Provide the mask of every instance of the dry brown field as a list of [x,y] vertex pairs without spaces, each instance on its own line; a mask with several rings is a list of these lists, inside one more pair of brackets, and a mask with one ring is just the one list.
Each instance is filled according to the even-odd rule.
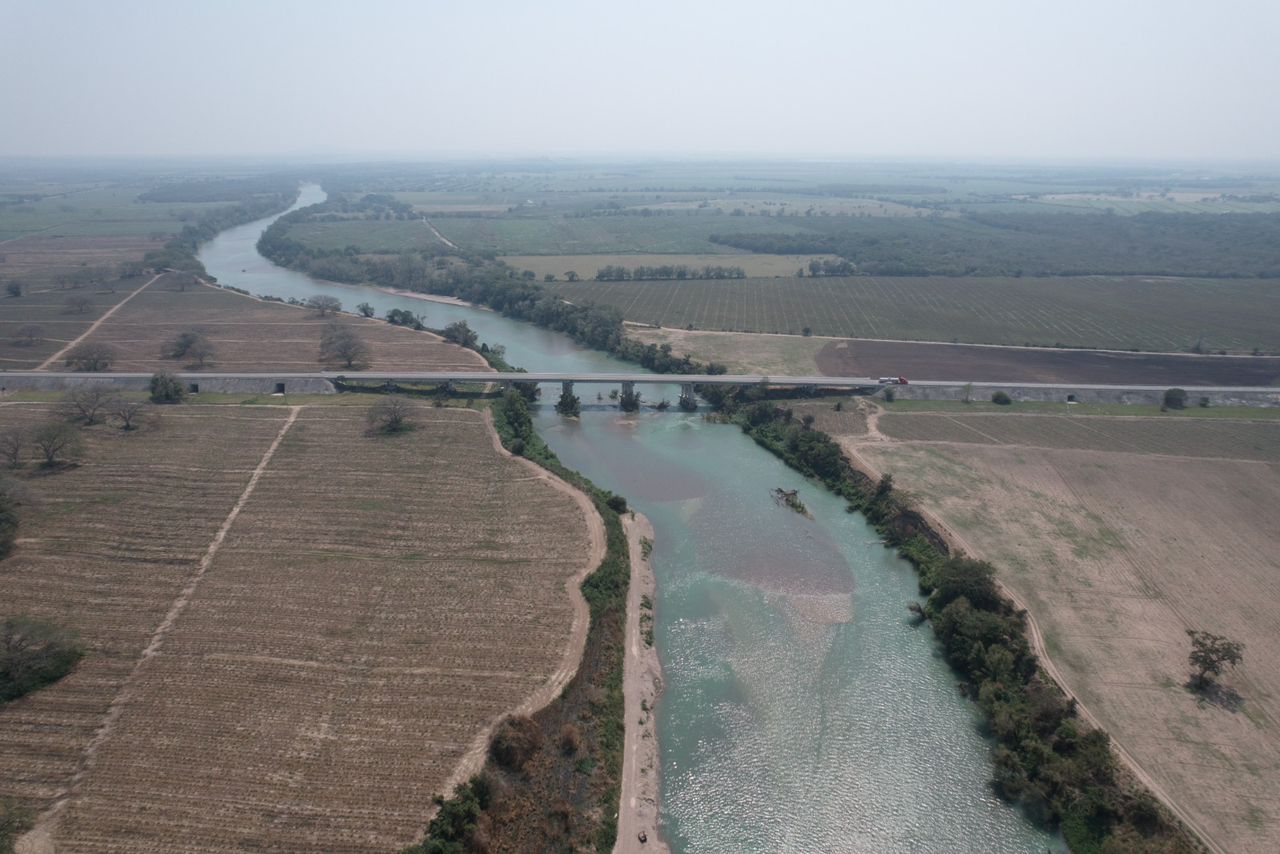
[[[893,473],[896,482],[937,518],[960,547],[995,563],[1003,583],[1030,610],[1058,675],[1158,791],[1178,805],[1194,826],[1222,852],[1280,851],[1280,591],[1275,583],[1280,574],[1280,422],[1150,418],[872,413],[869,425],[848,417],[841,444],[874,471]],[[1228,691],[1211,701],[1188,691],[1188,627],[1223,634],[1246,643],[1245,664],[1221,680]]]
[[903,341],[886,341],[749,333],[720,332],[632,326],[627,329],[628,336],[645,343],[670,344],[674,351],[699,361],[724,363],[732,372],[803,375],[850,376],[906,376],[910,379],[1023,383],[1135,384],[1191,387],[1198,385],[1250,386],[1280,385],[1280,356],[1220,356],[1006,347]]
[[[104,425],[89,428],[85,464],[42,477],[30,466],[20,478],[30,497],[17,551],[0,566],[7,607],[60,621],[79,630],[90,652],[70,677],[0,709],[0,796],[14,796],[39,809],[61,802],[40,827],[57,851],[395,850],[419,838],[435,795],[496,719],[562,679],[576,609],[565,587],[588,567],[590,529],[577,503],[518,461],[497,454],[480,411],[419,406],[416,431],[393,437],[366,437],[362,407],[181,406],[163,409],[158,422],[129,435]],[[0,405],[0,424],[44,418],[47,405]]]
[[[103,287],[64,288],[56,282],[59,277],[86,267],[105,267],[114,269],[124,261],[138,261],[157,244],[145,237],[127,235],[106,237],[27,237],[0,244],[0,282],[19,280],[28,286],[23,297],[13,298],[0,293],[0,369],[32,369],[86,330],[90,324],[147,279],[114,280]],[[35,344],[27,345],[17,341],[18,330],[31,323],[41,327],[41,334]],[[82,311],[68,311],[65,302],[71,296],[88,298],[90,304]]]
[[[192,370],[188,363],[162,358],[163,344],[189,329],[203,333],[217,350],[204,369],[223,371],[314,371],[327,367],[318,360],[321,333],[332,317],[321,318],[312,311],[295,306],[263,301],[212,286],[188,284],[178,290],[178,276],[166,276],[145,289],[102,323],[86,340],[110,345],[121,355],[112,368],[125,371]],[[354,326],[371,351],[369,367],[381,370],[491,370],[479,354],[448,343],[438,337],[374,320],[342,315],[339,321]],[[50,369],[67,370],[60,363]]]

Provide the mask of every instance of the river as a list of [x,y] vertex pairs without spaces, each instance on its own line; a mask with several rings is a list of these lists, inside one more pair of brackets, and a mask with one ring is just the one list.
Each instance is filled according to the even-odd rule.
[[[585,395],[581,420],[561,419],[546,402],[537,409],[537,428],[564,463],[623,496],[654,523],[656,539],[652,557],[658,585],[655,634],[667,685],[657,710],[662,786],[661,827],[674,851],[1040,852],[1064,850],[1057,838],[1034,827],[990,791],[992,745],[981,735],[976,709],[960,696],[928,628],[913,626],[905,604],[919,599],[912,566],[882,545],[862,516],[845,513],[844,502],[794,472],[731,426],[706,423],[699,414],[646,411],[630,417]],[[348,307],[367,300],[380,316],[393,307],[425,313],[431,327],[465,319],[486,343],[505,345],[509,362],[533,371],[635,371],[634,366],[577,346],[568,337],[481,310],[397,296],[371,288],[320,282],[276,266],[256,253],[255,242],[271,219],[228,230],[203,247],[199,258],[219,281],[259,294],[301,298],[320,293],[334,295]],[[813,519],[779,506],[770,494],[774,487],[798,489]],[[323,190],[307,184],[296,206],[322,201]]]

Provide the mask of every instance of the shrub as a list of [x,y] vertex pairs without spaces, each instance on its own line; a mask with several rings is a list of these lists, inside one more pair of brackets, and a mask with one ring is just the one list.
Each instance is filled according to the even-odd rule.
[[538,725],[529,716],[508,716],[499,725],[490,744],[490,752],[494,760],[501,766],[510,770],[519,771],[542,746],[543,737]]
[[994,392],[990,400],[995,404],[1000,405],[1009,405],[1013,402],[1010,396],[1003,390]]
[[615,494],[609,496],[606,502],[608,507],[615,512],[621,514],[626,513],[628,508],[627,500],[624,496]]
[[164,371],[154,374],[150,381],[149,388],[151,402],[159,404],[181,404],[186,398],[186,388],[177,377]]
[[582,742],[581,732],[577,726],[571,723],[566,723],[560,731],[559,742],[560,749],[567,755],[574,755],[580,750]]
[[79,371],[90,372],[98,372],[107,371],[116,357],[116,351],[107,345],[91,343],[82,343],[71,349],[65,357],[65,364]]
[[0,622],[0,703],[10,701],[60,678],[70,671],[84,654],[73,633],[46,621],[23,616],[7,618]]
[[1170,388],[1164,392],[1163,399],[1163,406],[1169,409],[1184,409],[1188,398],[1188,394],[1184,389],[1178,388]]
[[397,396],[391,396],[381,399],[368,409],[366,418],[370,434],[379,435],[391,435],[405,432],[411,429],[412,425],[409,419],[411,408],[408,402],[405,398]]
[[5,557],[11,552],[15,542],[20,518],[17,501],[10,493],[5,484],[0,483],[0,560]]

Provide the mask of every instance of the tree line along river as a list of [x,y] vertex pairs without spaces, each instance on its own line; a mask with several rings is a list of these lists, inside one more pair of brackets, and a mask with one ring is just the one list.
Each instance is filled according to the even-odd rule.
[[[1040,852],[1063,849],[1058,838],[1033,826],[991,791],[991,746],[981,733],[978,713],[960,694],[928,628],[914,628],[905,604],[919,598],[912,566],[885,547],[863,517],[846,513],[844,502],[791,470],[732,426],[705,422],[698,413],[644,411],[630,416],[584,392],[582,418],[568,421],[553,413],[559,386],[545,388],[536,427],[564,463],[619,494],[652,520],[656,534],[652,558],[657,580],[655,640],[664,667],[665,689],[656,711],[660,751],[662,832],[674,851]],[[347,307],[369,301],[380,317],[394,307],[424,314],[433,328],[463,319],[489,344],[503,344],[508,362],[535,372],[635,372],[635,366],[580,347],[565,336],[483,310],[398,296],[372,288],[322,282],[276,266],[258,254],[255,243],[272,218],[227,230],[203,247],[199,259],[221,283],[280,298],[333,295]],[[775,488],[797,489],[813,518],[780,507],[771,494]],[[325,199],[320,186],[306,185],[295,208]],[[678,389],[652,392],[675,400]]]

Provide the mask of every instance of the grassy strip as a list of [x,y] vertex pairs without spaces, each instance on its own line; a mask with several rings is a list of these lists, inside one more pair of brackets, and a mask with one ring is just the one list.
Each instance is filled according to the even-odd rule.
[[1202,850],[1198,842],[1144,789],[1131,780],[1116,760],[1105,731],[1087,728],[1055,682],[1042,671],[1028,641],[1025,615],[996,586],[994,566],[950,552],[945,541],[893,486],[891,475],[875,481],[853,467],[830,437],[793,419],[789,410],[763,399],[751,403],[731,394],[721,401],[722,411],[760,445],[797,470],[816,479],[848,501],[848,512],[862,512],[918,571],[920,590],[930,596],[923,610],[943,648],[948,663],[963,679],[962,688],[983,710],[990,734],[997,742],[993,787],[1002,798],[1021,806],[1030,819],[1047,828],[1060,829],[1071,850],[1085,854],[1126,851],[1188,852]]
[[628,546],[619,515],[627,510],[624,498],[600,489],[576,471],[566,468],[534,430],[527,401],[519,391],[511,390],[493,405],[494,423],[505,448],[543,466],[591,497],[606,526],[606,555],[601,564],[580,586],[592,618],[579,672],[557,699],[530,719],[508,719],[494,737],[485,770],[446,799],[438,799],[439,810],[422,843],[407,850],[406,854],[493,850],[612,850],[616,838],[625,727],[622,683],[626,601],[630,575]]

